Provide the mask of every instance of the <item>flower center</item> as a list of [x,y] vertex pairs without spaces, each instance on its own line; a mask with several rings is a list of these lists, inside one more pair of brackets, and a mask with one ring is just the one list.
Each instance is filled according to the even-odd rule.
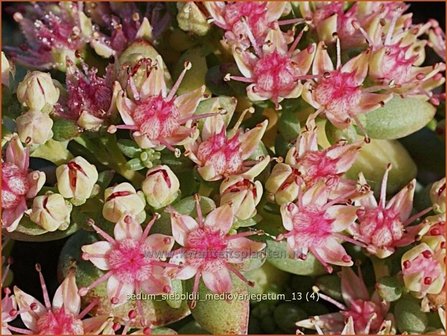
[[107,261],[110,269],[120,282],[127,283],[132,283],[135,281],[142,281],[150,275],[152,271],[150,254],[145,245],[134,239],[125,239],[116,243],[106,256]]
[[203,166],[208,165],[212,166],[214,168],[216,175],[229,175],[241,172],[243,160],[241,156],[240,147],[239,134],[234,135],[232,138],[228,139],[225,134],[225,128],[219,133],[215,134],[199,145],[197,153],[197,157],[201,161]]
[[179,112],[174,104],[173,100],[167,101],[161,95],[150,97],[140,102],[139,102],[133,113],[133,118],[136,124],[138,125],[140,132],[152,140],[156,140],[160,138],[165,138],[170,136],[177,130],[180,125],[179,120]]
[[298,165],[304,169],[302,169],[304,178],[306,183],[314,181],[319,178],[323,178],[327,179],[339,177],[337,175],[336,162],[337,160],[329,158],[324,151],[309,151],[304,154],[304,156],[298,160]]
[[13,209],[20,203],[21,199],[25,196],[29,189],[29,184],[27,178],[27,172],[23,170],[16,165],[9,162],[4,162],[2,168],[2,207],[5,209]]
[[275,98],[288,95],[296,86],[296,81],[298,74],[295,66],[293,66],[292,61],[287,55],[282,55],[276,51],[262,56],[256,64],[254,68],[254,76],[256,83],[256,90],[263,92],[270,93],[274,99]]
[[227,242],[225,241],[225,237],[219,230],[213,231],[208,228],[200,228],[196,230],[189,233],[186,242],[185,246],[188,250],[192,259],[197,259],[201,263],[213,261],[218,260],[225,258],[223,254],[227,246]]
[[[354,322],[354,330],[359,333],[365,332],[365,330],[370,322],[370,332],[378,331],[383,321],[382,313],[378,305],[371,301],[366,301],[359,299],[354,301],[347,311],[343,311],[342,314],[347,318],[352,317]],[[371,320],[373,314],[377,314],[375,318]]]
[[391,210],[378,207],[374,209],[360,210],[357,213],[359,220],[359,228],[362,239],[365,243],[372,244],[378,247],[383,247],[390,246],[393,242],[402,238],[403,234],[403,225],[399,218],[398,214],[393,213]]
[[324,246],[326,241],[326,238],[332,235],[332,225],[333,219],[327,218],[325,211],[309,206],[305,208],[301,208],[299,212],[292,219],[294,227],[292,232],[295,240],[300,247],[313,248]]
[[315,88],[314,92],[315,100],[328,112],[348,118],[351,110],[353,110],[359,103],[361,96],[361,90],[355,80],[353,73],[342,72],[338,70],[330,72],[328,76],[324,76],[319,81]]
[[400,46],[398,42],[396,44],[384,47],[386,48],[385,56],[381,65],[383,67],[382,72],[386,80],[393,80],[397,84],[403,84],[408,82],[412,77],[412,66],[415,60],[416,60],[416,56],[408,57],[406,55],[410,47],[411,46],[404,47]]
[[80,335],[84,334],[83,326],[82,321],[76,318],[73,314],[65,312],[63,308],[51,310],[39,317],[37,323],[37,327],[39,334],[44,335],[70,335],[68,334]]

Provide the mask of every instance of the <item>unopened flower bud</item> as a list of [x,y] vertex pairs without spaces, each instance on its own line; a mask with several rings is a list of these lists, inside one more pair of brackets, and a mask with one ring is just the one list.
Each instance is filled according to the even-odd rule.
[[257,181],[254,182],[241,176],[231,176],[223,181],[220,188],[221,198],[221,205],[226,204],[231,204],[236,217],[241,220],[246,220],[252,217],[256,214],[256,207],[261,199],[263,190],[261,182]]
[[33,203],[30,219],[35,223],[48,231],[66,230],[70,222],[70,214],[73,206],[63,198],[62,195],[55,193],[49,194],[35,197]]
[[5,52],[1,52],[1,75],[2,85],[9,87],[10,83],[10,75],[14,76],[15,72],[14,64],[9,61],[6,57],[4,53]]
[[210,28],[210,24],[208,23],[208,19],[205,15],[194,2],[189,2],[181,3],[181,2],[177,4],[178,10],[177,19],[180,29],[189,32],[202,36],[206,35]]
[[148,170],[146,177],[142,185],[142,190],[146,197],[147,203],[156,209],[164,207],[172,203],[178,196],[180,187],[179,180],[169,167],[164,165],[160,165]]
[[442,178],[442,179],[434,183],[430,191],[430,197],[433,204],[433,208],[435,212],[440,213],[445,213],[446,211],[446,178]]
[[43,112],[34,110],[29,110],[31,111],[26,112],[17,118],[16,121],[17,130],[20,140],[25,143],[36,144],[42,144],[53,137],[52,127],[53,125],[53,121],[48,114]]
[[406,288],[420,298],[428,294],[438,294],[442,290],[445,280],[445,268],[441,251],[437,252],[433,251],[430,246],[424,243],[422,243],[407,251],[402,257],[401,265],[404,283]]
[[298,196],[300,180],[299,171],[286,164],[282,163],[277,163],[274,167],[269,177],[266,182],[266,189],[274,195],[275,200],[278,205],[286,204],[294,201]]
[[78,156],[66,164],[61,165],[56,169],[57,187],[61,195],[66,198],[73,198],[77,200],[85,200],[91,196],[94,186],[98,179],[98,173],[96,167],[88,162],[82,157]]
[[124,214],[126,214],[135,217],[139,223],[143,222],[145,218],[145,214],[144,210],[145,204],[144,196],[141,192],[137,192],[133,186],[129,183],[126,182],[106,189],[104,195],[105,203],[103,207],[103,215],[105,219],[115,223],[119,221]]
[[22,82],[20,82],[17,88],[17,98],[19,102],[30,109],[41,111],[47,104],[53,106],[59,100],[59,89],[55,85],[49,73],[46,73],[38,71],[30,72],[25,76]]

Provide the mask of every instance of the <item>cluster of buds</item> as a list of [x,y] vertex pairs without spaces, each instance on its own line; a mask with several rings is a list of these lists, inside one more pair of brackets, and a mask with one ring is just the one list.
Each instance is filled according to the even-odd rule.
[[38,144],[43,144],[54,135],[52,131],[53,121],[49,114],[58,101],[60,93],[58,88],[55,83],[50,74],[38,71],[34,71],[28,73],[23,80],[17,87],[17,99],[28,110],[16,119],[17,130],[21,141],[25,143]]

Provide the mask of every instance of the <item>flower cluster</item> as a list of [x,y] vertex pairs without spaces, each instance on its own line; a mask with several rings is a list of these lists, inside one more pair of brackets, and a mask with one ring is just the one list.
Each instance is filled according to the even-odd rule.
[[[2,82],[2,262],[2,334],[117,334],[184,333],[243,334],[304,333],[310,328],[321,334],[445,333],[445,239],[446,183],[442,158],[445,141],[439,136],[445,128],[445,37],[440,16],[422,21],[413,17],[411,3],[374,1],[289,1],[129,2],[63,2],[10,4],[4,9],[14,20],[3,23],[5,48],[1,58]],[[28,294],[34,291],[22,277],[26,263],[12,263],[13,257],[27,257],[56,265],[59,286],[36,266],[42,290],[41,302]],[[19,29],[25,39],[19,46],[11,29]],[[14,241],[31,241],[29,252]],[[272,295],[267,302],[259,302],[259,297]]]

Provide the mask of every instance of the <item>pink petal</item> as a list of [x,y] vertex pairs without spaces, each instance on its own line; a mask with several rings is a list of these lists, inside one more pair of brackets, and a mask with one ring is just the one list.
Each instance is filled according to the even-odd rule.
[[24,148],[17,135],[10,140],[10,141],[6,150],[6,161],[8,162],[13,163],[23,170],[27,170],[29,165],[29,148]]
[[165,74],[164,64],[162,58],[158,55],[155,60],[157,63],[157,67],[153,67],[148,77],[143,84],[141,90],[141,94],[142,98],[146,98],[150,96],[157,96],[161,94],[164,97],[166,97],[166,85],[164,76]]
[[161,256],[163,252],[167,254],[172,248],[175,242],[174,238],[170,236],[162,234],[151,234],[145,241],[147,246],[150,251],[157,253]]
[[146,280],[141,283],[141,287],[146,293],[151,294],[160,294],[165,293],[167,289],[171,288],[171,281],[169,277],[164,274],[164,268],[156,266],[158,267],[153,267],[152,273],[150,277]]
[[242,153],[242,159],[246,159],[249,157],[259,144],[267,128],[268,122],[266,119],[265,121],[258,125],[254,128],[247,132],[246,132],[239,137],[239,139],[241,146],[240,148]]
[[360,207],[341,205],[336,205],[332,206],[326,211],[334,220],[332,224],[332,228],[333,232],[340,232],[345,230],[352,224],[353,224],[357,217],[356,213],[359,208]]
[[87,334],[99,334],[99,333],[103,327],[104,323],[109,319],[109,315],[99,315],[101,316],[96,316],[82,320],[84,332]]
[[283,225],[286,230],[291,231],[293,230],[293,216],[298,213],[299,210],[297,205],[293,203],[289,203],[291,204],[286,204],[282,205],[280,209],[282,220]]
[[[43,314],[47,311],[44,305],[43,305],[33,297],[31,295],[27,294],[15,286],[14,291],[15,297],[20,311],[21,311],[20,315],[23,322],[27,328],[34,332],[37,332],[37,319]],[[35,304],[36,309],[34,309],[32,314],[28,312],[31,304]]]
[[58,288],[55,293],[52,304],[54,308],[59,308],[64,307],[66,312],[70,312],[75,315],[79,314],[81,306],[81,300],[76,283],[75,273],[72,270],[67,276]]
[[342,295],[345,302],[349,307],[355,300],[361,299],[366,301],[370,299],[368,291],[364,282],[359,276],[354,273],[352,269],[343,266],[341,273],[341,285]]
[[219,230],[223,233],[228,233],[232,226],[234,221],[234,216],[232,208],[227,204],[225,204],[215,209],[208,214],[204,222],[204,225],[215,230]]
[[192,266],[187,264],[185,264],[179,271],[175,273],[175,277],[176,279],[185,280],[192,278],[198,271],[197,267]]
[[132,117],[132,112],[135,108],[136,106],[131,100],[126,97],[121,96],[123,95],[122,91],[118,94],[117,101],[117,105],[118,111],[123,121],[126,125],[135,125],[134,121]]
[[411,213],[413,206],[413,198],[415,189],[416,181],[413,179],[410,183],[395,195],[388,203],[386,207],[388,209],[393,208],[399,215],[400,220],[404,222],[404,221],[408,219]]
[[205,284],[208,289],[215,293],[227,293],[231,291],[232,287],[232,282],[230,273],[226,267],[222,267],[217,270],[213,272],[203,271],[202,274],[202,278]]
[[227,246],[228,256],[227,261],[230,263],[243,263],[246,259],[254,257],[256,253],[261,251],[265,248],[266,244],[261,242],[256,242],[244,237],[239,237],[241,238],[236,238],[229,240]]
[[199,226],[195,219],[194,220],[191,216],[183,215],[177,212],[173,212],[175,213],[171,213],[171,217],[172,231],[174,238],[176,242],[183,246],[185,245],[185,241],[188,233],[198,228]]
[[369,56],[365,53],[362,53],[357,56],[353,58],[342,67],[341,71],[343,72],[350,73],[354,73],[355,75],[355,80],[356,84],[361,85],[365,79],[367,75],[368,67]]
[[318,254],[321,259],[328,264],[343,266],[352,266],[353,264],[352,260],[350,261],[343,261],[344,257],[348,256],[347,253],[341,243],[337,239],[333,238],[328,238],[322,246],[314,247],[315,250]]
[[186,118],[192,116],[197,107],[202,99],[205,91],[205,86],[201,86],[201,87],[180,96],[175,99],[175,105],[177,108],[181,118]]
[[[110,269],[106,259],[105,256],[112,248],[111,244],[109,242],[103,241],[99,241],[89,245],[85,245],[81,247],[82,251],[88,254],[92,255],[94,256],[89,258],[89,259],[95,266],[101,270],[102,270],[106,271]],[[93,255],[101,255],[102,257],[97,256],[99,257]]]
[[331,59],[327,51],[324,47],[324,42],[320,42],[317,46],[317,50],[316,50],[312,69],[312,73],[315,75],[319,75],[324,73],[325,72],[329,72],[334,70],[334,67]]
[[132,239],[137,240],[141,238],[143,231],[141,225],[132,217],[126,215],[118,221],[115,225],[114,230],[114,236],[116,240]]
[[[107,294],[110,299],[115,298],[119,299],[118,300],[117,305],[125,304],[128,300],[128,296],[129,296],[133,293],[135,288],[133,283],[125,283],[118,280],[118,278],[113,275],[112,275],[109,279],[107,283]],[[119,293],[118,294],[118,289],[120,289]]]
[[344,145],[342,146],[334,146],[330,148],[327,152],[327,156],[332,159],[336,159],[336,170],[338,174],[344,173],[351,168],[357,157],[361,146],[359,145]]
[[2,210],[2,221],[3,226],[8,232],[12,232],[16,229],[19,224],[21,219],[28,208],[26,202],[24,198],[22,198],[22,199],[15,209],[6,209]]
[[362,113],[366,113],[378,108],[390,100],[393,96],[392,94],[379,94],[373,93],[363,92],[360,101],[358,105],[359,105],[360,110]]

